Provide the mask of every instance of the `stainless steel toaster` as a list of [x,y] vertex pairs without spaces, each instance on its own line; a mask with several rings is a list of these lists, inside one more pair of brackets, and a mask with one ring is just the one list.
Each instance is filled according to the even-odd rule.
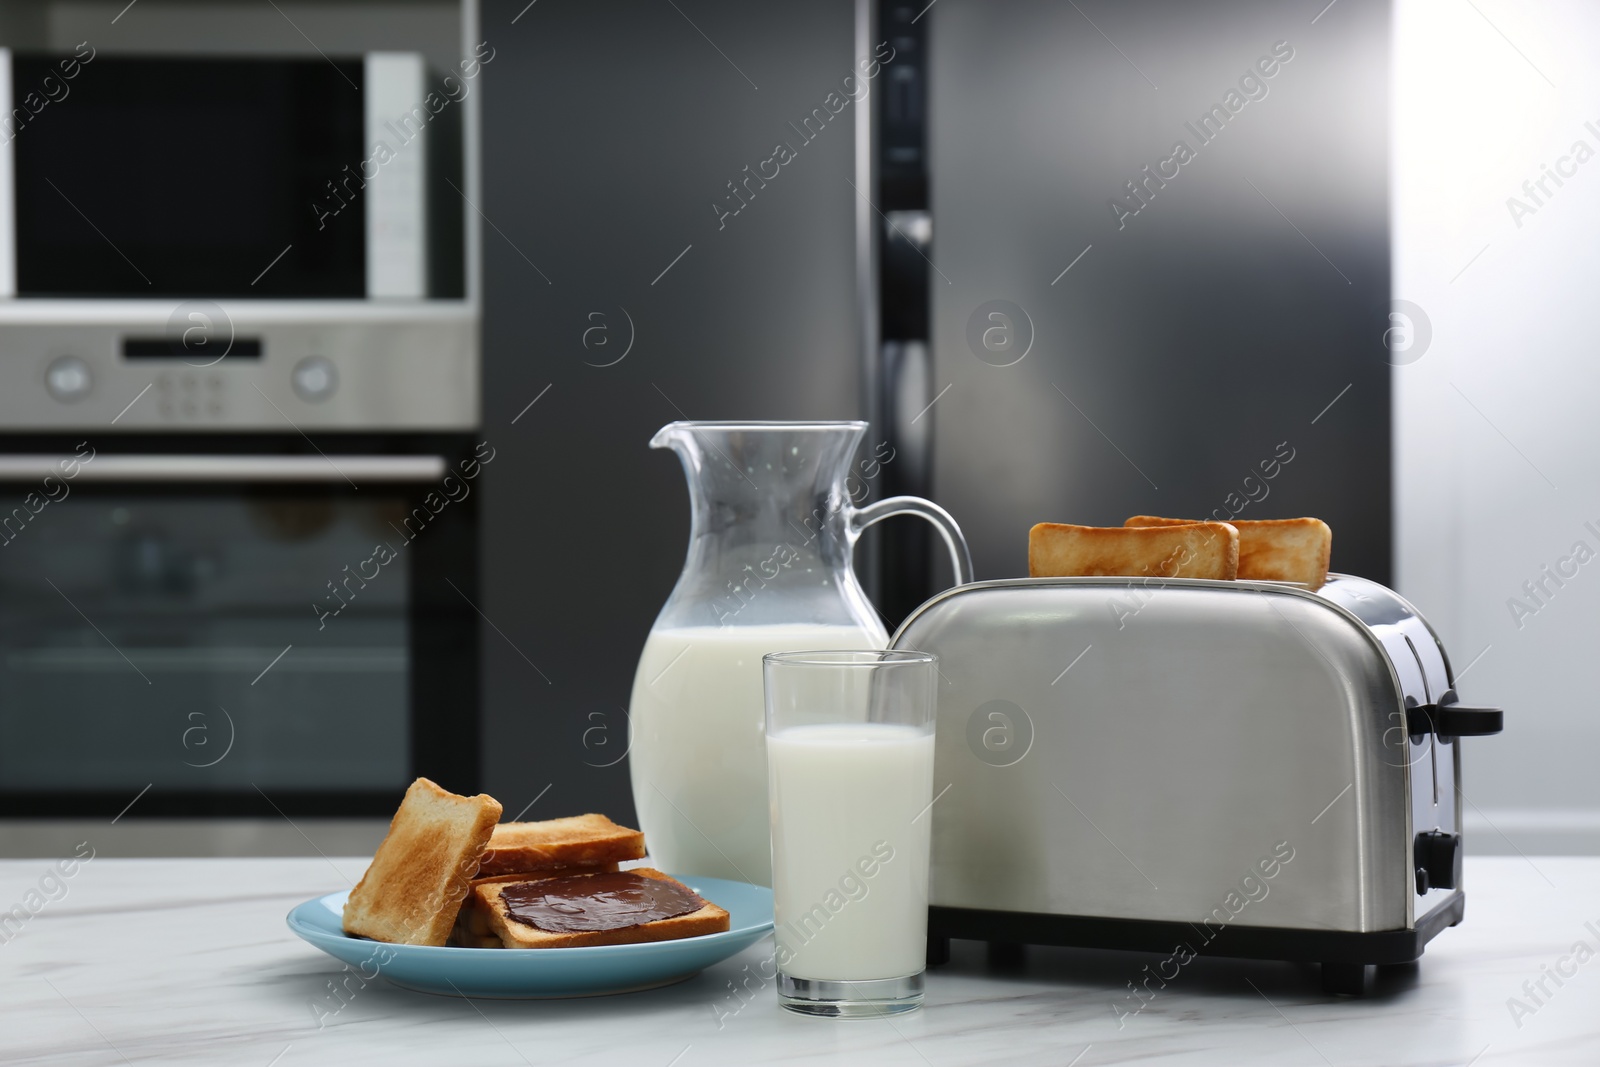
[[1434,934],[1463,918],[1460,737],[1500,732],[1501,710],[1460,704],[1446,651],[1421,615],[1394,591],[1362,578],[1333,574],[1316,593],[1290,583],[1169,579],[1068,578],[991,581],[958,586],[924,603],[897,631],[891,646],[934,652],[940,672],[932,833],[929,952],[934,962],[953,936],[1007,944],[1048,944],[1317,962],[1329,993],[1361,993],[1377,965],[1414,961]]

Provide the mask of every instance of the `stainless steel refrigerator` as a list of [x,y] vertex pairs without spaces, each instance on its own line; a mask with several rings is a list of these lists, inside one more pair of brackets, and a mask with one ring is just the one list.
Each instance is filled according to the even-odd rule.
[[[1319,515],[1335,529],[1334,568],[1390,581],[1390,478],[1388,160],[1389,4],[1378,2],[937,0],[933,3],[523,5],[487,2],[482,23],[500,52],[484,77],[485,436],[500,449],[483,502],[484,785],[514,812],[537,799],[528,817],[594,809],[629,817],[625,710],[636,656],[683,563],[688,499],[674,457],[645,448],[654,429],[677,418],[870,418],[869,447],[891,446],[874,493],[919,492],[939,500],[965,527],[979,579],[1024,574],[1027,527],[1041,520],[1117,525],[1129,514],[1254,518]],[[918,523],[887,522],[858,565],[892,622],[949,579]]]

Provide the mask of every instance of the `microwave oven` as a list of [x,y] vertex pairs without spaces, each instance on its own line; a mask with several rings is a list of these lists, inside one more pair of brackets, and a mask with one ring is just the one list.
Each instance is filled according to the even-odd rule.
[[[300,428],[441,432],[471,430],[478,419],[478,311],[470,269],[477,237],[471,210],[476,175],[464,151],[475,117],[474,81],[493,52],[483,45],[442,76],[415,53],[378,52],[352,57],[190,57],[99,54],[86,42],[69,55],[0,51],[0,355],[0,431],[291,432]],[[159,377],[202,375],[208,387],[195,397],[164,402],[149,389]]]

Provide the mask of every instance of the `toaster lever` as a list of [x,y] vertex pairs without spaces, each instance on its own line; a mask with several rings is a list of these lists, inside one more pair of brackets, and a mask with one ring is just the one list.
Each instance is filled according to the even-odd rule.
[[1503,729],[1503,710],[1498,708],[1470,706],[1455,703],[1422,705],[1407,709],[1408,729],[1411,736],[1416,737],[1432,732],[1443,738],[1474,736],[1486,736],[1500,733]]

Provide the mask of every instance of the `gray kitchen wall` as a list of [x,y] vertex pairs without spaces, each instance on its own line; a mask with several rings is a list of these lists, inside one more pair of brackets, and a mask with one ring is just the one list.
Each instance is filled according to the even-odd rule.
[[[1600,72],[1593,60],[1600,43],[1600,9],[1576,0],[1492,13],[1504,37],[1470,8],[1402,0],[1397,4],[1395,122],[1396,293],[1410,302],[1408,358],[1395,367],[1398,589],[1425,609],[1455,653],[1462,700],[1505,707],[1505,734],[1463,749],[1467,840],[1525,854],[1600,853],[1600,799],[1593,768],[1600,733],[1589,670],[1600,636],[1600,583],[1593,560],[1600,544],[1600,426],[1594,415],[1600,380],[1593,339],[1594,280],[1600,273],[1600,173],[1586,165],[1600,145]],[[1470,137],[1476,162],[1440,182],[1436,162]]]
[[[841,86],[854,61],[849,2],[543,3],[485,2],[481,32],[498,50],[483,76],[485,438],[499,450],[483,498],[485,788],[504,802],[508,818],[538,798],[528,818],[601,810],[624,823],[633,817],[626,761],[626,711],[636,659],[656,613],[671,591],[688,542],[688,495],[675,457],[645,447],[657,427],[679,418],[851,418],[860,416],[853,263],[852,103],[807,143],[792,129]],[[777,142],[795,143],[798,154],[734,216],[727,184],[772,155]]]

